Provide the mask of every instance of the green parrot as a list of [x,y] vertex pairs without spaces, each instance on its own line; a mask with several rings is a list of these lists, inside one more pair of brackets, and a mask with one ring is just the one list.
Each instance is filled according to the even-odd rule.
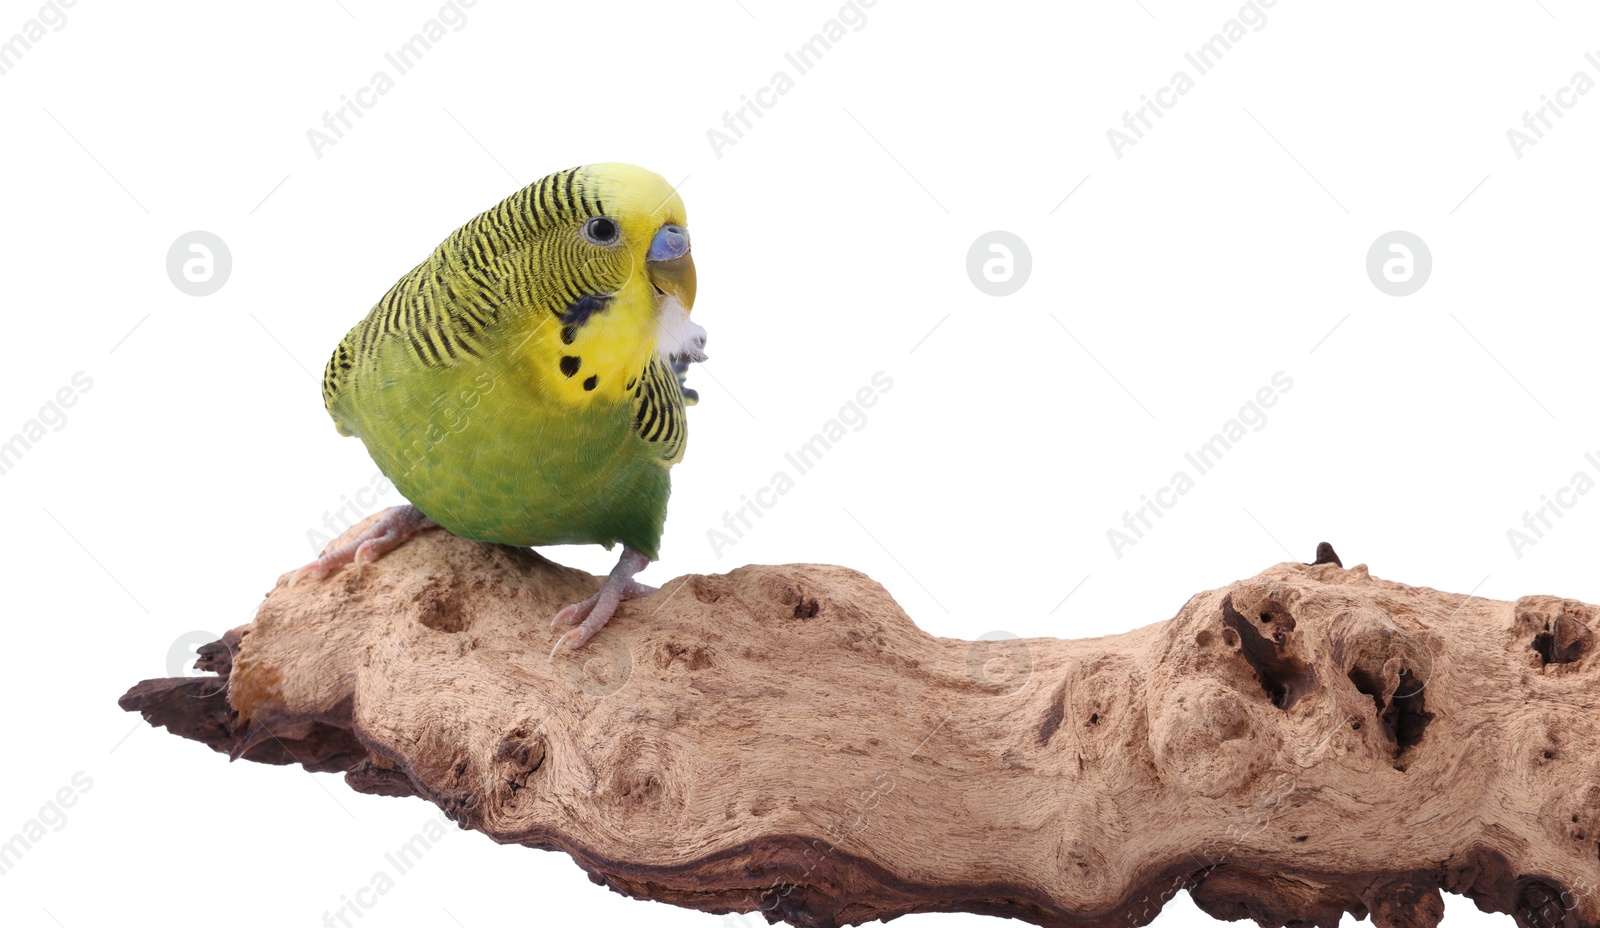
[[541,178],[460,227],[390,289],[337,346],[324,372],[323,401],[341,434],[359,436],[379,468],[411,504],[391,508],[358,537],[294,572],[289,581],[322,578],[344,564],[374,561],[422,530],[440,527],[463,538],[520,546],[585,543],[623,546],[620,558],[597,594],[558,612],[551,627],[569,627],[552,648],[582,646],[610,619],[621,602],[655,591],[633,578],[658,556],[670,489],[669,469],[683,458],[687,434],[682,376],[688,362],[704,360],[705,330],[689,319],[697,284],[683,202],[663,177],[636,166],[613,163],[578,167]]

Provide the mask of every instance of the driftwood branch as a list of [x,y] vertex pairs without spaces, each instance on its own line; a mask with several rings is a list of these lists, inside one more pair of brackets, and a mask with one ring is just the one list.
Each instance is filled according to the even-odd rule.
[[1211,915],[1272,925],[1333,927],[1347,910],[1384,928],[1431,928],[1442,915],[1441,888],[1535,928],[1600,926],[1600,755],[1595,606],[1545,595],[1501,603],[1374,579],[1362,565],[1345,570],[1325,545],[1314,565],[1287,563],[1193,598],[1171,620],[1093,640],[964,641],[926,636],[870,578],[837,566],[794,565],[679,578],[623,609],[586,650],[547,660],[553,611],[594,591],[600,580],[521,550],[481,545],[434,531],[365,569],[270,592],[254,621],[205,649],[204,677],[143,681],[120,701],[152,722],[238,758],[340,773],[360,792],[424,798],[497,841],[568,852],[596,881],[627,894],[714,912],[757,911],[798,925],[833,926],[917,912],[958,910],[1015,917],[1040,924],[1130,928],[1147,923],[1181,889]]

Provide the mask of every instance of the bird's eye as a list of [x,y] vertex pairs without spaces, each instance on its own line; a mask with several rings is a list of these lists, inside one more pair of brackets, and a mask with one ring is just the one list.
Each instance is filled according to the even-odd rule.
[[582,228],[583,236],[589,241],[598,245],[610,245],[616,242],[620,231],[616,222],[607,217],[602,216],[589,220]]

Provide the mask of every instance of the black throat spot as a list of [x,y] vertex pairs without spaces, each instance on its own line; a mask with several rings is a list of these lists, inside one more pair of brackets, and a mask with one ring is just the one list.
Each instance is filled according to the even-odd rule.
[[572,344],[575,339],[577,331],[595,314],[605,309],[612,297],[608,295],[585,294],[570,304],[560,315],[562,326],[562,340],[564,344]]

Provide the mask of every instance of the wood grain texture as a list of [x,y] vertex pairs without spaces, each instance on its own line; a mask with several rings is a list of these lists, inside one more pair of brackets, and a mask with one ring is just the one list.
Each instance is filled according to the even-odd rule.
[[552,613],[597,589],[601,580],[518,549],[487,546],[430,531],[365,569],[269,592],[255,620],[208,647],[201,665],[219,676],[143,681],[122,697],[123,708],[237,758],[341,772],[354,790],[423,798],[499,842],[566,851],[598,882],[623,893],[714,912],[757,912],[806,927],[851,924],[913,912],[971,911],[1060,926],[1143,926],[1180,890],[1216,918],[1332,928],[1347,910],[1384,928],[1432,928],[1442,915],[1441,888],[1533,928],[1600,927],[1600,723],[1592,605],[1548,595],[1496,602],[1377,579],[1319,549],[1316,565],[1288,563],[1194,597],[1172,618],[1124,634],[1084,640],[965,641],[928,636],[867,576],[838,566],[786,565],[672,579],[655,595],[626,604],[587,649],[547,661]]

